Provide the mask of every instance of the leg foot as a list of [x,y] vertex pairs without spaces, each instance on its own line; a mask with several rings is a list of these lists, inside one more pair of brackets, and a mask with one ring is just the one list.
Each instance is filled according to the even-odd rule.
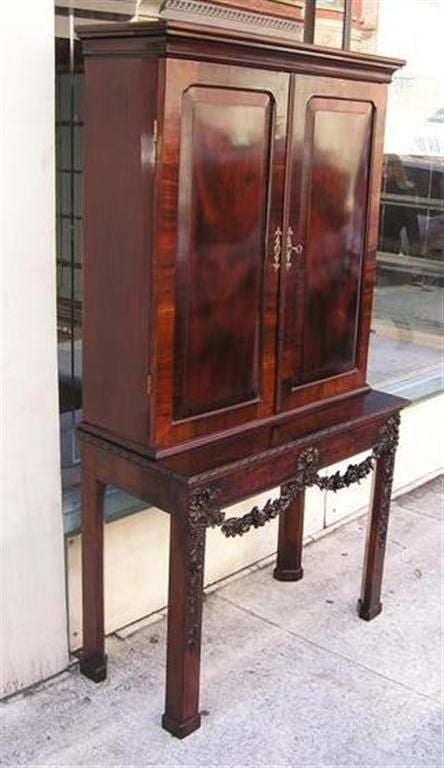
[[101,682],[106,679],[107,673],[107,657],[83,657],[83,654],[80,658],[80,673],[97,683]]
[[372,606],[367,606],[362,603],[361,599],[359,599],[357,604],[358,614],[361,619],[368,621],[370,621],[380,614],[382,611],[382,602]]
[[279,568],[277,565],[273,572],[273,577],[277,580],[285,582],[293,582],[301,580],[303,577],[303,568],[301,567],[294,569]]
[[201,718],[200,714],[197,714],[185,721],[180,723],[170,717],[166,713],[162,717],[162,727],[174,736],[181,739],[184,738],[199,728],[201,724]]

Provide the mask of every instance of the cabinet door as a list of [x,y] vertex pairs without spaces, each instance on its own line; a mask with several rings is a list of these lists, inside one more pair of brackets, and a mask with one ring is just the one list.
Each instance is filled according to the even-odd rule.
[[271,415],[274,409],[276,328],[278,275],[272,260],[279,255],[280,240],[275,234],[282,225],[289,75],[195,62],[167,60],[165,66],[164,121],[160,127],[158,224],[154,292],[157,302],[157,333],[155,401],[155,444],[166,447]]
[[376,249],[378,207],[385,100],[385,86],[323,78],[296,76],[294,83],[294,102],[287,182],[288,218],[284,225],[285,255],[286,266],[282,271],[282,288],[281,363],[278,375],[278,408],[283,409],[295,408],[361,388],[365,385],[367,352]]

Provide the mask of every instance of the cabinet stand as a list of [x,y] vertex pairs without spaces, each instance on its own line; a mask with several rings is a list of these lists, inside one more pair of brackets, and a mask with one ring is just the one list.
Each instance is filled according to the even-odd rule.
[[[226,537],[242,535],[279,515],[278,553],[274,577],[285,582],[302,579],[302,550],[304,497],[305,487],[316,486],[324,490],[338,490],[360,480],[375,469],[359,609],[359,617],[370,620],[380,613],[382,607],[380,597],[395,455],[398,440],[399,412],[406,401],[374,391],[352,398],[344,419],[344,409],[325,406],[320,417],[321,428],[301,434],[301,418],[290,420],[279,429],[257,428],[248,434],[218,441],[210,448],[203,446],[156,461],[98,437],[84,428],[80,429],[83,474],[82,487],[83,627],[84,637],[80,671],[97,683],[105,678],[103,566],[103,502],[105,485],[113,484],[170,513],[171,519],[166,691],[165,713],[162,720],[163,727],[177,737],[185,737],[200,726],[199,704],[199,683],[205,542],[207,526],[218,527]],[[221,508],[278,485],[282,487],[279,498],[267,502],[262,509],[255,507],[245,515],[227,519]],[[344,472],[328,476],[318,473],[321,468],[368,449],[372,452],[359,464],[351,464]],[[253,443],[258,447],[254,452],[248,447]]]

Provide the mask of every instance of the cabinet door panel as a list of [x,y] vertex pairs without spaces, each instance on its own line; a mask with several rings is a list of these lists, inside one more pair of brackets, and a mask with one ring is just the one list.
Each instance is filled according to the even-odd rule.
[[258,398],[260,394],[261,336],[262,316],[261,295],[272,111],[272,99],[269,93],[193,86],[184,93],[182,101],[181,150],[179,188],[178,249],[177,253],[174,397],[174,418],[178,419],[205,413]]
[[[306,151],[309,155],[308,204],[305,245],[305,272],[304,315],[300,369],[300,382],[308,382],[336,375],[356,366],[356,349],[366,212],[372,120],[371,104],[329,99],[312,98],[307,106]],[[348,135],[352,141],[344,141]]]
[[165,120],[159,131],[161,138],[159,173],[157,252],[154,282],[157,302],[158,341],[155,386],[156,412],[155,443],[163,448],[271,415],[274,409],[278,278],[272,264],[274,233],[282,221],[286,130],[289,75],[193,62],[166,61]]
[[376,240],[378,184],[381,156],[384,95],[380,87],[342,81],[300,77],[296,80],[292,139],[287,190],[288,200],[288,224],[291,234],[288,260],[291,265],[283,276],[282,364],[280,378],[279,405],[285,409],[305,405],[361,387],[365,384],[365,376]]

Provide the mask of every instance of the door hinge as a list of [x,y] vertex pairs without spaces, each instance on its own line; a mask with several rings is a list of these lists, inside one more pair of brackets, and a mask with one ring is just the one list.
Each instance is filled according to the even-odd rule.
[[147,377],[146,382],[146,391],[148,395],[151,395],[152,391],[152,376],[150,373]]
[[154,145],[156,145],[158,140],[158,121],[156,120],[154,120],[153,127],[153,141]]

